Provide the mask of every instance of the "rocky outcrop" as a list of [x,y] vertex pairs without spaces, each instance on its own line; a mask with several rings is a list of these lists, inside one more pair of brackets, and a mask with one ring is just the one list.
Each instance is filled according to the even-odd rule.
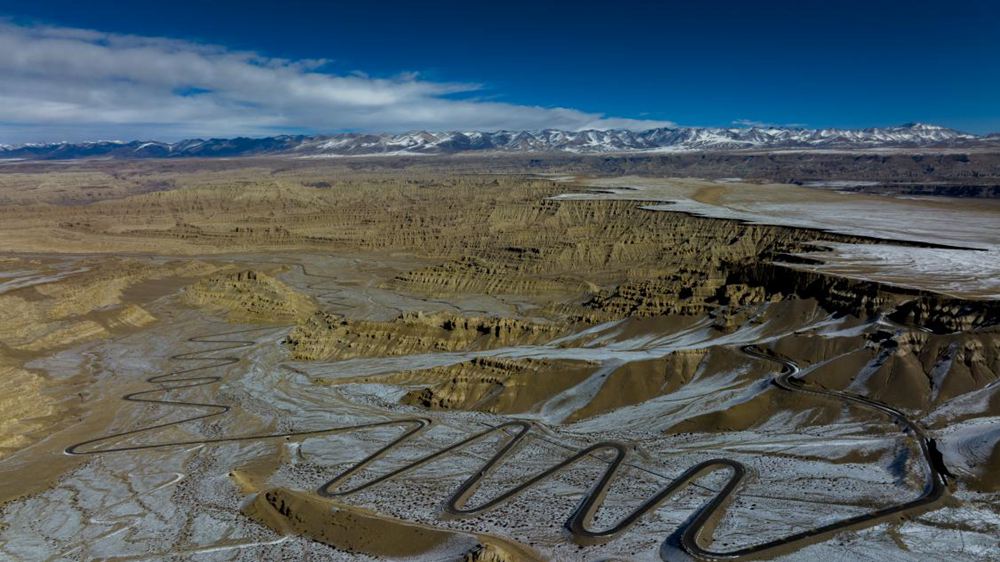
[[520,562],[528,559],[507,550],[500,546],[492,544],[479,544],[463,556],[462,562]]
[[499,317],[465,317],[440,313],[436,314],[406,313],[389,322],[353,320],[320,311],[297,325],[284,341],[296,359],[345,359],[354,357],[399,355],[424,352],[486,349],[515,344],[538,343],[553,339],[565,330],[560,326]]
[[[595,321],[633,316],[646,317],[671,314],[692,315],[706,314],[709,310],[713,309],[717,292],[726,290],[725,278],[711,277],[705,272],[682,267],[670,274],[660,276],[654,279],[627,282],[610,289],[604,289],[594,294],[582,306],[595,312],[581,315],[582,320]],[[755,304],[748,299],[742,304]]]
[[857,316],[872,315],[885,308],[893,299],[893,294],[888,293],[877,283],[850,279],[819,273],[798,270],[765,261],[755,261],[746,263],[728,264],[729,275],[726,283],[759,288],[768,296],[787,297],[791,296],[807,299],[816,299],[822,306],[830,311]]
[[922,295],[899,305],[889,317],[895,321],[922,327],[932,331],[942,333],[966,331],[1000,324],[1000,301],[973,301],[953,299],[936,295]]
[[228,313],[230,318],[237,321],[262,322],[266,323],[283,322],[306,318],[317,310],[316,303],[309,297],[295,290],[272,276],[251,270],[214,276],[202,280],[185,290],[184,299],[188,304]]
[[380,378],[379,382],[391,382],[395,384],[430,384],[410,391],[401,400],[405,404],[432,409],[450,410],[454,409],[484,411],[494,413],[519,413],[529,411],[548,399],[579,383],[592,373],[597,366],[586,361],[521,360],[481,357],[452,366],[400,373],[389,378]]

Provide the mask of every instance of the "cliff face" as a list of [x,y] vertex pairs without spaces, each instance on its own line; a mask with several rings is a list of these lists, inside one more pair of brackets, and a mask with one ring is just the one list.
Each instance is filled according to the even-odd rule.
[[[734,283],[759,288],[766,297],[771,299],[794,295],[800,298],[813,298],[833,312],[858,316],[884,315],[892,321],[936,333],[963,332],[1000,325],[1000,301],[994,300],[979,301],[958,299],[932,293],[886,285],[875,282],[838,277],[834,275],[797,270],[778,264],[762,262],[730,266],[726,286],[730,286]],[[721,298],[720,303],[729,304],[726,298]]]
[[[454,292],[465,291],[508,294],[582,293],[590,288],[588,282],[605,286],[614,282],[624,282],[621,293],[651,290],[664,295],[672,291],[712,291],[726,279],[726,263],[758,262],[762,257],[806,250],[816,240],[862,244],[869,239],[782,227],[745,224],[737,221],[700,218],[679,213],[642,210],[643,201],[549,201],[509,204],[493,208],[482,231],[474,231],[462,238],[462,247],[453,247],[454,241],[439,248],[444,255],[457,251],[461,254],[437,265],[399,275],[388,287],[417,292]],[[604,291],[599,300],[612,299],[614,291]],[[655,283],[656,287],[640,287],[643,282]],[[667,306],[651,307],[666,310]]]
[[968,301],[932,295],[922,295],[896,307],[890,316],[893,320],[925,328],[934,332],[953,332],[968,331],[1000,324],[1000,301]]

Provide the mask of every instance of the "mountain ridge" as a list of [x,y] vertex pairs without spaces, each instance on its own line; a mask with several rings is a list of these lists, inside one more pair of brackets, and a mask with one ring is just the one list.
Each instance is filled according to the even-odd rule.
[[105,141],[11,145],[0,144],[0,159],[44,160],[94,158],[161,158],[254,156],[345,157],[352,156],[453,154],[469,152],[528,153],[558,152],[588,154],[723,151],[765,149],[803,149],[940,148],[959,147],[1000,146],[1000,134],[976,135],[940,126],[921,123],[909,123],[899,126],[858,129],[779,127],[762,126],[731,128],[701,127],[668,127],[634,131],[622,129],[568,131],[555,129],[528,130],[468,131],[385,133],[344,133],[329,135],[279,135],[267,137],[197,138],[170,143],[155,141]]

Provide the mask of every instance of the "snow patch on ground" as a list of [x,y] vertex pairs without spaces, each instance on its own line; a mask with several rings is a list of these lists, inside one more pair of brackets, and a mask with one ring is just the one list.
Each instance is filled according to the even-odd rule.
[[965,421],[938,432],[940,442],[939,447],[944,456],[946,465],[952,470],[978,475],[985,470],[984,466],[1000,441],[1000,417],[983,417]]

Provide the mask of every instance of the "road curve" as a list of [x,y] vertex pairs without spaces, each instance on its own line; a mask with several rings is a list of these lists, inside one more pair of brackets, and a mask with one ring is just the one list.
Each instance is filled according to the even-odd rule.
[[[418,467],[458,451],[471,444],[495,435],[501,439],[494,454],[453,491],[444,504],[449,517],[469,518],[489,510],[601,451],[614,454],[602,475],[586,490],[582,490],[582,501],[565,522],[565,529],[581,544],[601,543],[613,539],[683,488],[706,474],[724,471],[729,474],[724,486],[679,529],[679,546],[694,558],[706,560],[729,560],[775,556],[827,539],[840,532],[872,526],[896,518],[919,513],[937,506],[947,492],[946,474],[933,440],[928,438],[922,428],[900,411],[878,401],[851,393],[814,388],[795,376],[799,369],[792,361],[754,346],[743,346],[742,351],[752,358],[780,364],[783,370],[771,380],[780,391],[812,394],[865,407],[888,416],[918,442],[926,466],[927,480],[918,498],[766,542],[730,551],[714,551],[701,546],[711,543],[712,531],[746,475],[746,467],[733,459],[716,458],[694,465],[608,528],[594,529],[590,526],[608,491],[629,455],[628,445],[614,441],[599,442],[578,451],[566,459],[472,508],[466,504],[481,483],[529,436],[536,423],[514,420],[485,430],[430,453],[406,465],[354,487],[342,489],[351,477],[426,430],[433,422],[427,418],[407,418],[292,432],[253,434],[230,437],[117,445],[112,442],[164,428],[220,416],[230,411],[230,405],[169,399],[165,396],[177,391],[215,384],[223,377],[198,373],[240,362],[239,355],[218,356],[214,354],[255,345],[255,340],[241,338],[263,328],[191,337],[188,342],[217,345],[209,349],[173,355],[171,359],[177,362],[195,362],[197,366],[151,377],[145,380],[156,388],[123,395],[125,401],[197,410],[195,415],[178,420],[101,436],[68,447],[65,452],[71,455],[97,455],[159,448],[274,439],[297,439],[384,427],[402,427],[403,434],[320,486],[316,493],[325,497],[343,497],[382,484]],[[667,548],[660,551],[666,558]]]

